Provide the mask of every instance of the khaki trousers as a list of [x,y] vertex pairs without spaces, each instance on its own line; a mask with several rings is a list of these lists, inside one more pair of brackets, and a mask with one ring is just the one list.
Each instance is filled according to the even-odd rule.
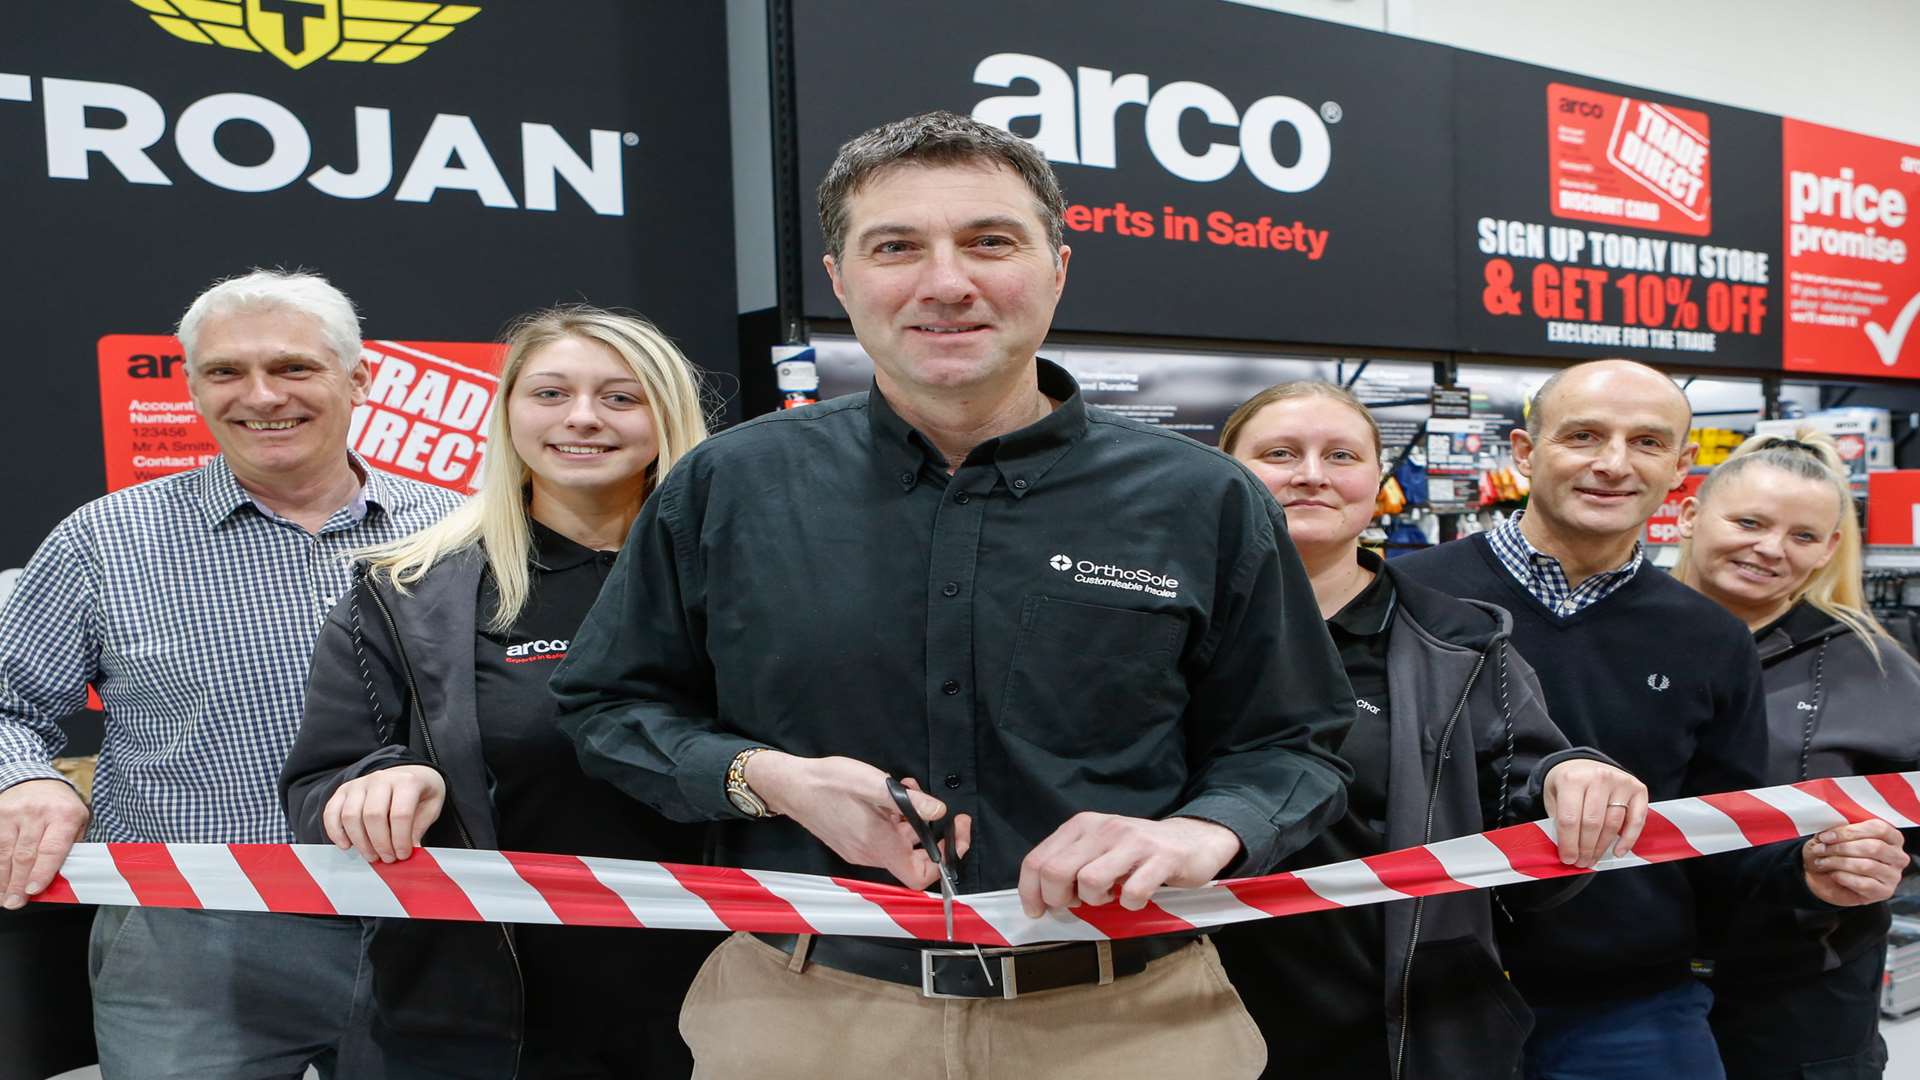
[[690,987],[680,1018],[680,1031],[696,1057],[694,1080],[1038,1080],[1117,1080],[1167,1076],[1180,1080],[1253,1080],[1264,1069],[1267,1048],[1209,942],[1203,939],[1108,985],[1071,987],[1005,999],[929,999],[912,987],[803,963],[747,934],[734,934],[711,955]]

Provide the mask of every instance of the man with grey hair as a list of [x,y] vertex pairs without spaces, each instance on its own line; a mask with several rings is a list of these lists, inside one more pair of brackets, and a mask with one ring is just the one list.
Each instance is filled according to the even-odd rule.
[[[214,285],[193,302],[180,323],[190,396],[222,452],[199,469],[130,487],[86,504],[60,523],[33,556],[0,615],[0,907],[17,908],[49,885],[76,839],[141,842],[284,842],[293,839],[277,796],[276,779],[300,718],[309,656],[318,629],[350,580],[350,552],[402,536],[436,520],[459,501],[452,492],[374,471],[347,449],[349,422],[370,384],[357,315],[347,298],[317,274],[258,271]],[[107,1077],[298,1077],[310,1063],[353,1076],[361,928],[351,920],[253,913],[101,907],[94,922],[90,962],[102,1072]],[[104,703],[105,729],[90,810],[49,762],[65,741],[58,722],[83,706],[90,685]]]
[[[716,820],[723,864],[933,885],[937,871],[887,787],[894,776],[917,816],[948,826],[961,891],[1017,888],[1029,915],[1125,926],[1162,885],[1197,886],[1224,872],[1261,874],[1339,817],[1350,772],[1328,749],[1351,722],[1352,696],[1277,506],[1245,469],[1194,441],[1088,406],[1068,372],[1038,357],[1072,254],[1061,242],[1062,196],[1047,163],[1026,141],[959,115],[936,112],[888,124],[847,142],[819,190],[826,270],[875,369],[871,391],[762,418],[712,437],[681,461],[649,502],[553,683],[586,769],[680,820]],[[689,993],[680,1022],[703,1077],[1066,1075],[1256,1077],[1267,1053],[1208,942],[1196,932],[974,952],[952,948],[931,925],[920,942],[811,935],[735,935],[716,951]]]

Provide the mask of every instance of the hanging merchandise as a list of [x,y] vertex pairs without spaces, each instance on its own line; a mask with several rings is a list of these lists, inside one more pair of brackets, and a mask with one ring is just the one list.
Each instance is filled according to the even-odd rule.
[[1426,442],[1429,504],[1439,512],[1461,512],[1473,509],[1482,504],[1481,475],[1482,451],[1487,448],[1480,420],[1436,417],[1429,422]]
[[1527,477],[1511,466],[1504,466],[1489,471],[1487,477],[1495,495],[1489,502],[1517,502],[1524,501],[1530,493],[1530,483]]
[[1420,516],[1420,522],[1434,522],[1436,527],[1432,535],[1415,523],[1404,519],[1388,528],[1386,535],[1386,549],[1389,557],[1432,546],[1438,540],[1437,519],[1434,515],[1429,514]]
[[1737,447],[1748,437],[1748,433],[1722,428],[1697,428],[1689,431],[1689,440],[1699,447],[1694,465],[1701,467],[1711,467],[1724,462]]
[[1392,479],[1401,490],[1406,504],[1413,506],[1429,505],[1430,497],[1427,471],[1425,465],[1425,456],[1416,445],[1393,469]]
[[1408,502],[1405,492],[1395,476],[1389,475],[1384,480],[1376,499],[1375,514],[1380,515],[1397,515],[1407,508]]

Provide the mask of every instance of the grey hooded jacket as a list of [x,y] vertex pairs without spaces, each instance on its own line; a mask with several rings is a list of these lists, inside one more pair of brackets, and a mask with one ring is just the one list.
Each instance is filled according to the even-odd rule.
[[[1757,635],[1767,706],[1769,749],[1765,779],[1772,785],[1804,780],[1914,770],[1920,766],[1920,665],[1891,638],[1877,638],[1878,661],[1854,631],[1804,601]],[[1770,979],[1793,978],[1837,969],[1869,948],[1882,948],[1890,917],[1885,903],[1838,910],[1804,911],[1749,903],[1727,922],[1716,948],[1715,978]],[[1920,829],[1904,831],[1909,852],[1920,846]]]

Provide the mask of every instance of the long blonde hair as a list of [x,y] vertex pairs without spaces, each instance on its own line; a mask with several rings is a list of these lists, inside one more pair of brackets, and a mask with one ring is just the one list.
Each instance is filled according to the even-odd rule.
[[[1862,541],[1844,463],[1832,438],[1809,425],[1800,425],[1792,437],[1759,434],[1746,440],[1704,479],[1696,496],[1703,511],[1722,482],[1759,463],[1794,476],[1826,485],[1836,493],[1840,510],[1839,537],[1833,556],[1810,576],[1790,600],[1795,604],[1803,600],[1856,633],[1879,664],[1878,637],[1890,637],[1867,607],[1862,586]],[[1691,569],[1691,537],[1681,540],[1675,574],[1683,583],[1699,588]]]
[[488,429],[486,461],[478,491],[439,522],[410,536],[360,552],[372,572],[403,594],[442,558],[478,543],[495,580],[499,604],[488,628],[498,631],[509,628],[526,603],[531,583],[528,564],[533,549],[527,495],[532,472],[514,448],[507,407],[529,357],[545,346],[569,337],[602,343],[619,355],[642,385],[658,439],[658,456],[649,468],[642,501],[680,458],[708,434],[698,376],[680,350],[652,324],[641,317],[583,305],[554,307],[519,318],[508,331],[506,355]]

